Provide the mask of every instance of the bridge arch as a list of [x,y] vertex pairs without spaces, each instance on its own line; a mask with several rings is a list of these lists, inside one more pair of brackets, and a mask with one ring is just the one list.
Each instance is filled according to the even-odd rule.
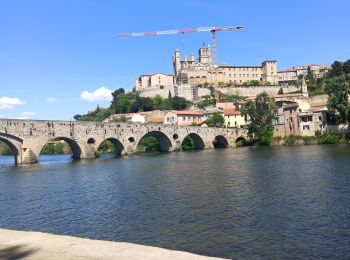
[[82,150],[78,143],[74,140],[70,138],[61,136],[63,137],[56,137],[52,139],[46,141],[40,145],[38,147],[35,152],[36,155],[39,160],[40,154],[46,144],[50,143],[50,141],[62,141],[66,142],[69,146],[71,150],[73,159],[80,159],[82,155]]
[[100,148],[101,144],[105,142],[106,141],[108,141],[113,144],[115,150],[115,154],[118,156],[122,155],[122,154],[125,150],[124,146],[117,138],[111,137],[109,138],[107,138],[103,140],[96,146],[97,150]]
[[157,140],[159,147],[159,151],[162,152],[167,152],[171,151],[173,147],[172,143],[167,135],[159,131],[150,131],[141,137],[141,138],[136,145],[136,146],[139,145],[143,138],[151,136],[155,138]]
[[202,137],[195,133],[191,133],[187,135],[182,141],[181,146],[182,146],[186,138],[186,137],[190,137],[193,141],[194,147],[194,149],[203,149],[205,148],[205,144]]
[[236,139],[235,144],[237,145],[239,143],[243,143],[243,145],[246,141],[246,138],[242,137],[244,136],[240,136]]
[[6,144],[9,148],[11,150],[13,157],[14,155],[15,160],[15,164],[19,163],[18,162],[18,158],[20,154],[20,149],[19,145],[15,143],[16,142],[8,139],[9,138],[4,138],[3,135],[0,135],[0,142],[2,142]]
[[214,148],[227,148],[229,145],[229,143],[227,139],[222,135],[217,135],[214,140],[213,142]]

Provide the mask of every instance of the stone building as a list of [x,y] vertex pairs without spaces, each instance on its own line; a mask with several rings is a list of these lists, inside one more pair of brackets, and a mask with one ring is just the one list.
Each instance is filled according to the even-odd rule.
[[172,74],[156,73],[157,74],[141,75],[136,79],[135,84],[135,90],[137,91],[151,87],[157,87],[161,89],[174,85],[174,77]]
[[171,124],[181,126],[188,126],[194,124],[199,124],[203,122],[203,113],[195,111],[188,111],[190,110],[184,111],[177,110],[174,110],[167,112],[164,117],[164,124]]
[[276,105],[277,107],[275,111],[274,112],[274,117],[272,121],[272,124],[274,128],[274,136],[280,136],[282,137],[292,135],[299,135],[299,121],[298,112],[299,114],[298,107],[299,107],[297,102],[295,102],[287,100],[282,100],[280,101],[276,101]]
[[327,127],[326,122],[326,112],[321,110],[319,111],[315,111],[309,110],[311,111],[300,112],[299,115],[299,127],[300,135],[305,136],[314,136],[318,134],[322,134],[326,132]]
[[247,117],[243,116],[240,112],[239,110],[233,109],[224,109],[224,113],[225,125],[227,127],[232,127],[241,128],[249,124]]
[[259,66],[240,66],[224,65],[224,64],[217,66],[212,64],[212,59],[210,49],[210,44],[206,47],[199,48],[198,55],[198,61],[195,60],[195,55],[191,54],[189,58],[181,59],[180,50],[175,50],[173,57],[174,76],[175,84],[181,85],[182,84],[200,85],[206,83],[211,84],[215,84],[219,82],[241,84],[254,80],[265,82],[269,82],[274,85],[278,83],[277,70],[277,61],[271,60],[265,61]]
[[331,68],[330,66],[323,64],[308,64],[310,65],[295,66],[291,68],[285,69],[287,70],[278,71],[278,82],[281,83],[291,81],[296,81],[300,75],[307,76],[308,70],[309,69],[311,70],[315,78],[322,78]]

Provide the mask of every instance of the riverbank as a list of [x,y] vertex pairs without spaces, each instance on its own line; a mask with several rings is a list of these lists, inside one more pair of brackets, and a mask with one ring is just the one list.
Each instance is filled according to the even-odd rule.
[[77,259],[166,259],[200,260],[209,259],[218,259],[220,258],[207,257],[185,252],[164,249],[155,247],[139,245],[130,243],[96,240],[67,236],[55,235],[46,233],[8,230],[4,229],[0,229],[0,259]]

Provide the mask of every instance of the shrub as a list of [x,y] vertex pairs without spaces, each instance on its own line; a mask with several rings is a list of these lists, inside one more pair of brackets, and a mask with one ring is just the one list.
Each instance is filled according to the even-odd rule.
[[268,125],[259,129],[259,144],[264,146],[268,146],[272,143],[271,142],[273,136],[273,133],[274,129],[272,125]]
[[347,142],[345,135],[343,134],[326,133],[318,137],[321,144],[342,144]]

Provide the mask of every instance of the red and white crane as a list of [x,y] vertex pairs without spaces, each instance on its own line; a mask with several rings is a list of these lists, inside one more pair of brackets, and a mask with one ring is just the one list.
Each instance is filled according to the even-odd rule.
[[169,35],[173,34],[183,34],[201,32],[211,32],[212,37],[213,59],[214,64],[217,64],[216,53],[216,32],[219,31],[229,31],[238,30],[242,30],[245,28],[242,26],[214,26],[210,27],[203,27],[195,28],[179,29],[169,30],[153,32],[149,32],[127,33],[121,33],[116,35],[119,37],[128,37],[149,36]]

